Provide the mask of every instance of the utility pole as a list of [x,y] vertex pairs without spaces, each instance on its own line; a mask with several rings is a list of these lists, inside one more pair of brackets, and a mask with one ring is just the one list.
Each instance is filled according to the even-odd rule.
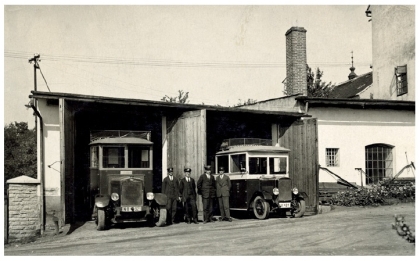
[[37,91],[37,79],[36,70],[39,69],[39,65],[38,62],[42,61],[38,58],[40,58],[40,54],[34,54],[34,57],[29,59],[28,61],[30,64],[34,63],[34,91]]
[[[33,97],[31,103],[33,108],[35,112],[35,129],[37,140],[37,144],[41,144],[37,148],[37,154],[40,155],[40,167],[41,169],[39,174],[37,175],[40,181],[41,188],[40,189],[40,195],[41,199],[40,206],[40,232],[43,236],[45,232],[45,209],[44,176],[44,144],[42,134],[43,136],[43,122],[41,117],[37,109],[37,100]],[[27,61],[31,64],[34,63],[34,91],[37,91],[37,74],[36,70],[40,68],[38,62],[40,62],[40,54],[36,53],[33,58],[31,58]],[[40,137],[38,137],[38,130],[37,117],[40,117]],[[38,150],[39,147],[39,152]]]

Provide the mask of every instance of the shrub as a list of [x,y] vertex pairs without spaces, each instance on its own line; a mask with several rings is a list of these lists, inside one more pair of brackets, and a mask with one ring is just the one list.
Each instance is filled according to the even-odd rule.
[[404,185],[385,185],[383,182],[377,185],[373,185],[368,187],[357,188],[348,188],[347,190],[338,192],[332,196],[329,203],[333,205],[344,206],[376,206],[390,204],[394,202],[410,202],[415,200],[415,185],[413,181],[409,183]]

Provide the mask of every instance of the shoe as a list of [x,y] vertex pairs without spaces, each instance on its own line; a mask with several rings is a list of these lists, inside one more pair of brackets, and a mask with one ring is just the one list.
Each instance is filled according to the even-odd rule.
[[232,222],[232,218],[228,218],[228,221],[231,222]]
[[195,219],[193,220],[194,224],[198,224],[198,223],[197,219]]

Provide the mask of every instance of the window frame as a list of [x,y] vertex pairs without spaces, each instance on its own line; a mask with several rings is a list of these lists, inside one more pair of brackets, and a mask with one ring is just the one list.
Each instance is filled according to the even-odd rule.
[[408,86],[407,69],[407,65],[402,65],[404,66],[399,66],[395,67],[396,87],[397,92],[397,96],[400,96],[408,93]]
[[[144,146],[145,150],[147,147],[148,151],[149,163],[149,167],[142,168],[140,167],[133,168],[129,168],[129,162],[128,158],[129,156],[128,147],[136,144],[108,144],[104,145],[99,145],[99,169],[104,170],[152,170],[153,166],[153,146]],[[115,168],[105,167],[103,163],[104,157],[104,148],[114,147],[123,148],[124,150],[124,166],[122,167]],[[139,145],[139,147],[144,147],[141,145]]]
[[[340,149],[338,148],[326,148],[325,153],[325,159],[326,167],[340,167]],[[335,154],[333,155],[330,153],[328,152],[332,152],[335,151]],[[331,160],[331,157],[333,157],[335,158]],[[333,165],[330,164],[333,162]]]
[[367,185],[376,184],[381,181],[387,178],[392,178],[394,175],[394,146],[386,144],[373,144],[365,146],[365,172],[366,174],[365,181]]

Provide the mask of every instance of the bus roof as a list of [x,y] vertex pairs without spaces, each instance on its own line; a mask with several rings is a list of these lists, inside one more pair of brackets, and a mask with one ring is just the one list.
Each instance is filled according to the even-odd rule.
[[153,142],[150,141],[142,138],[134,137],[109,137],[107,138],[98,139],[96,140],[91,142],[89,145],[105,144],[130,144],[149,145],[153,145]]
[[248,146],[234,146],[230,147],[226,150],[220,151],[216,153],[216,155],[227,154],[243,152],[271,152],[275,153],[282,152],[288,152],[291,150],[286,148],[277,146],[266,146],[260,145],[254,146],[256,145],[252,145]]

